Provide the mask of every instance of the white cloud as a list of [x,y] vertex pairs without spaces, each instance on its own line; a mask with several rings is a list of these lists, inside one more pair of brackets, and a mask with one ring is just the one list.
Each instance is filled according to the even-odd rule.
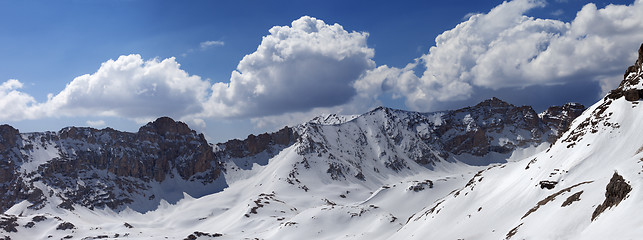
[[106,122],[103,120],[99,120],[95,121],[87,120],[86,123],[88,125],[91,127],[101,127],[106,125]]
[[264,37],[256,51],[244,57],[237,66],[237,70],[232,72],[230,83],[216,83],[212,88],[213,93],[207,108],[209,116],[242,117],[256,117],[282,114],[292,112],[304,112],[317,107],[330,107],[347,103],[356,93],[352,85],[365,71],[373,68],[375,64],[371,59],[374,55],[374,50],[367,47],[366,40],[369,34],[358,32],[348,32],[338,24],[330,25],[311,17],[305,16],[292,22],[292,26],[275,26],[269,30],[270,34]]
[[[172,57],[161,61],[155,59],[144,61],[141,56],[133,54],[104,62],[94,74],[88,74],[80,76],[74,79],[58,94],[49,94],[47,102],[37,103],[33,97],[23,92],[17,91],[24,85],[17,80],[9,80],[0,85],[0,119],[9,120],[35,119],[47,117],[55,117],[68,116],[76,117],[83,116],[106,116],[121,117],[134,120],[138,122],[145,122],[160,116],[169,116],[178,118],[203,112],[203,102],[207,100],[210,83],[197,76],[192,76],[180,69],[180,65]],[[88,125],[101,123],[87,121]]]
[[200,43],[200,48],[203,50],[207,49],[211,47],[218,46],[223,46],[225,43],[222,41],[205,41]]
[[523,87],[532,85],[557,84],[572,81],[591,81],[598,82],[606,76],[614,76],[613,82],[618,83],[623,71],[634,59],[635,52],[643,37],[643,16],[639,13],[643,12],[643,1],[638,0],[631,6],[611,5],[599,10],[594,4],[585,5],[570,24],[559,21],[527,18],[501,31],[476,58],[476,65],[469,69],[474,85],[497,89],[504,87]]
[[61,92],[54,96],[41,106],[47,110],[47,115],[84,116],[117,116],[144,121],[165,115],[173,117],[179,117],[203,111],[202,103],[207,97],[210,84],[197,76],[191,76],[186,72],[180,69],[180,65],[172,58],[161,60],[155,59],[144,61],[139,54],[121,56],[116,60],[105,61],[94,74],[87,74],[76,78],[68,84]]
[[23,84],[19,81],[15,79],[11,79],[7,81],[0,84],[0,119],[7,120],[16,120],[29,119],[36,118],[31,110],[36,101],[33,97],[25,93],[18,90],[22,88]]
[[[361,111],[367,109],[373,101],[361,93],[360,97],[353,85],[359,77],[376,66],[373,60],[374,50],[366,45],[367,33],[346,31],[340,24],[329,25],[320,20],[306,16],[292,22],[292,26],[277,26],[270,29],[270,34],[265,36],[255,52],[245,56],[239,63],[236,71],[232,72],[230,82],[212,84],[181,69],[175,58],[143,60],[140,55],[132,54],[104,62],[95,73],[83,75],[74,79],[59,93],[49,95],[47,101],[38,103],[30,96],[17,90],[23,85],[16,80],[7,81],[0,90],[0,106],[12,106],[0,114],[2,119],[19,119],[69,116],[78,117],[122,117],[142,123],[160,116],[168,116],[185,121],[198,128],[205,128],[205,119],[252,117],[257,124],[270,121],[259,119],[268,116],[280,116],[293,119],[308,118],[324,110],[340,112],[344,109],[353,109],[358,105]],[[202,47],[222,45],[223,42],[210,41],[201,43]],[[97,126],[104,123],[87,121],[88,125]]]
[[549,85],[562,84],[575,81],[588,81],[588,84],[599,84],[604,92],[614,87],[621,80],[624,69],[635,60],[635,52],[643,37],[643,1],[637,0],[633,5],[611,5],[599,10],[594,4],[588,4],[579,12],[574,20],[568,23],[556,20],[529,17],[524,14],[531,9],[544,6],[544,1],[517,0],[509,2],[505,2],[485,14],[472,15],[454,28],[439,35],[434,46],[415,63],[426,70],[415,78],[409,75],[414,67],[399,69],[382,66],[372,71],[361,80],[359,86],[373,92],[373,86],[381,85],[380,91],[406,97],[406,105],[413,110],[429,111],[438,102],[461,100],[469,98],[479,88],[497,89],[508,88],[521,88],[537,85]]
[[463,20],[467,20],[473,16],[481,14],[482,13],[476,12],[473,12],[465,14],[465,16],[461,19]]

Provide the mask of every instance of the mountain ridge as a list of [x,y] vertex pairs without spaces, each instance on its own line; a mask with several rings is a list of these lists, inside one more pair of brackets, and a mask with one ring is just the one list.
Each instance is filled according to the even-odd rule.
[[[33,209],[50,202],[51,192],[33,185],[42,182],[61,191],[56,194],[58,207],[73,209],[74,204],[92,208],[97,207],[107,207],[117,210],[136,202],[158,202],[162,199],[154,200],[159,193],[150,192],[150,182],[163,182],[168,178],[172,179],[176,176],[185,181],[205,183],[219,182],[213,191],[220,191],[227,183],[218,177],[228,171],[224,165],[233,165],[248,168],[254,163],[267,164],[267,160],[295,142],[307,142],[302,137],[303,133],[317,129],[316,125],[340,125],[381,112],[385,118],[397,119],[399,125],[400,117],[406,118],[407,124],[416,124],[441,114],[453,114],[492,106],[516,109],[527,109],[531,117],[537,116],[531,107],[519,108],[493,97],[473,107],[434,113],[420,113],[380,107],[358,116],[348,116],[330,115],[323,118],[319,117],[301,125],[284,128],[276,132],[249,136],[243,140],[236,139],[214,145],[208,143],[202,134],[198,134],[184,123],[162,117],[141,127],[137,133],[122,132],[110,128],[98,129],[86,127],[65,127],[57,132],[23,133],[8,125],[0,125],[0,149],[5,160],[0,171],[6,192],[14,192],[2,198],[1,204],[3,211],[22,200],[31,201]],[[444,161],[454,151],[445,151],[443,146],[427,146],[422,149],[409,149],[415,162],[432,165],[436,161]],[[351,168],[342,164],[329,166],[328,172],[336,174],[335,178],[345,175],[343,171]],[[93,181],[86,181],[91,185],[79,186],[76,179],[83,181],[99,176],[108,185],[95,186]],[[405,164],[392,159],[384,166],[400,170]],[[476,155],[481,156],[493,151],[506,153],[514,149],[481,150]],[[419,142],[436,142],[435,136],[414,137]],[[262,158],[250,161],[234,160],[250,158],[263,153]],[[462,148],[452,147],[457,155],[462,153]],[[355,170],[354,176],[362,179],[363,174]],[[197,197],[213,192],[191,193]],[[131,181],[117,180],[124,177],[132,177]],[[448,127],[442,126],[442,134],[446,133]],[[312,151],[300,147],[300,152]],[[175,196],[171,202],[174,202],[182,196]],[[470,134],[457,139],[467,139]],[[571,112],[570,119],[578,112]],[[183,144],[192,146],[187,149]],[[323,145],[328,143],[310,143]]]
[[[112,129],[66,128],[58,132],[22,133],[10,126],[0,126],[1,177],[11,183],[0,184],[18,197],[4,203],[11,206],[0,214],[0,232],[6,239],[41,238],[98,238],[245,239],[517,239],[528,238],[551,239],[635,239],[643,233],[643,219],[637,213],[643,206],[643,150],[637,140],[643,131],[637,124],[643,116],[639,106],[643,75],[640,58],[627,70],[622,84],[588,109],[575,104],[552,107],[538,114],[530,107],[512,105],[495,98],[467,108],[429,113],[419,113],[380,107],[359,116],[325,116],[300,125],[225,143],[210,144],[183,124],[164,118],[140,128],[138,133],[121,133]],[[113,156],[131,156],[143,159],[165,159],[147,170],[109,168],[119,161],[99,158],[108,148]],[[200,156],[205,156],[208,168],[199,167]],[[108,142],[116,147],[107,147],[97,142]]]

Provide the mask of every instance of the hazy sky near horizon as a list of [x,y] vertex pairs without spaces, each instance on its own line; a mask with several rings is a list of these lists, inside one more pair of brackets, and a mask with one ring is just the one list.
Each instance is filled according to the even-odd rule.
[[359,114],[380,105],[407,110],[426,112],[465,107],[494,96],[516,105],[531,105],[539,112],[552,105],[574,102],[591,105],[619,83],[626,68],[635,61],[637,50],[643,39],[643,1],[517,0],[504,2],[464,0],[446,1],[204,1],[101,0],[23,1],[0,1],[0,118],[0,122],[19,128],[22,132],[56,130],[66,126],[110,127],[126,131],[135,131],[144,123],[161,116],[169,116],[183,121],[215,142],[273,130],[306,121],[317,115],[332,113]]

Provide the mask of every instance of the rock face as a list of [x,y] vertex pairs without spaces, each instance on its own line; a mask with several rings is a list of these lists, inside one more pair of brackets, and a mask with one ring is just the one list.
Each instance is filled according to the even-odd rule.
[[[100,130],[89,128],[68,127],[56,132],[32,133],[21,134],[11,127],[6,125],[0,126],[0,153],[2,157],[0,164],[0,177],[3,183],[0,187],[3,192],[12,193],[0,195],[0,208],[4,210],[22,200],[29,200],[36,209],[46,202],[47,197],[54,197],[62,200],[60,207],[71,209],[74,204],[90,207],[107,207],[118,209],[142,196],[148,198],[150,186],[153,182],[162,183],[169,178],[177,178],[184,181],[196,181],[206,185],[216,180],[220,174],[220,165],[204,136],[192,130],[184,123],[175,121],[165,116],[142,127],[135,133],[121,132],[108,128]],[[47,188],[38,188],[33,185],[44,184]]]
[[271,147],[276,145],[283,146],[288,146],[295,142],[299,135],[291,128],[285,127],[282,129],[273,133],[264,133],[257,136],[251,134],[244,140],[235,139],[217,145],[221,148],[225,150],[220,152],[226,157],[231,158],[241,158],[254,156],[262,152],[267,151],[274,154],[275,153]]
[[482,156],[491,152],[504,153],[510,152],[518,147],[539,143],[549,139],[543,137],[555,134],[560,126],[547,126],[533,109],[528,106],[518,107],[496,98],[483,101],[475,106],[448,112],[442,118],[446,121],[435,128],[437,134],[445,145],[445,150],[456,155],[467,153],[476,156]]
[[[539,115],[529,106],[518,107],[493,97],[474,106],[451,111],[424,113],[411,112],[381,107],[347,121],[337,123],[333,121],[327,124],[314,121],[295,127],[300,137],[297,143],[297,152],[304,160],[294,168],[306,168],[309,161],[325,161],[327,168],[326,173],[334,180],[343,180],[354,176],[361,181],[369,181],[356,176],[368,176],[379,173],[385,169],[398,172],[410,169],[417,164],[430,168],[441,162],[461,161],[475,165],[484,165],[496,162],[503,162],[515,149],[538,146],[543,143],[550,143],[556,140],[560,132],[568,127],[572,120],[585,109],[581,104],[568,104],[564,106],[554,107]],[[293,184],[297,182],[295,169],[287,181]],[[365,163],[374,165],[366,167]]]
[[552,106],[539,115],[530,106],[515,106],[496,98],[491,98],[471,107],[438,113],[429,114],[429,118],[434,119],[439,116],[440,121],[430,124],[434,134],[444,146],[445,150],[451,155],[470,154],[474,156],[483,156],[490,153],[508,153],[519,147],[525,147],[531,145],[535,145],[545,142],[554,142],[560,133],[567,129],[570,123],[586,109],[583,105],[576,103],[569,103],[562,106]]
[[606,187],[605,198],[604,203],[599,204],[593,213],[591,220],[595,220],[599,215],[607,209],[617,206],[620,202],[626,198],[633,188],[626,182],[622,176],[615,172]]
[[617,99],[624,96],[626,100],[631,101],[637,101],[643,97],[643,87],[641,84],[640,80],[643,75],[643,45],[642,43],[638,51],[638,58],[632,66],[628,67],[624,75],[624,79],[619,85],[617,89],[611,91],[606,97],[606,99]]
[[567,130],[572,121],[582,114],[585,109],[583,105],[576,103],[568,103],[561,106],[554,106],[550,107],[542,113],[538,115],[542,120],[548,127],[557,131],[557,135],[555,137],[548,140],[550,142],[554,142],[561,134]]

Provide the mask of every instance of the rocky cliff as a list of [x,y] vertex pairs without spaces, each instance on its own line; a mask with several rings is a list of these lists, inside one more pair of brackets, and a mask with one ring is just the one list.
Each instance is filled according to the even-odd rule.
[[135,133],[122,132],[107,128],[101,130],[90,128],[67,127],[57,132],[23,133],[7,125],[0,126],[0,155],[2,159],[0,163],[0,191],[7,192],[0,197],[0,208],[4,210],[23,200],[29,200],[35,209],[47,203],[52,203],[64,208],[73,209],[74,204],[89,207],[109,207],[117,210],[139,198],[154,200],[151,183],[162,183],[171,178],[177,178],[184,181],[195,181],[204,184],[213,183],[219,176],[221,171],[219,163],[215,157],[212,148],[201,134],[189,129],[185,123],[175,121],[165,116],[142,127]]

